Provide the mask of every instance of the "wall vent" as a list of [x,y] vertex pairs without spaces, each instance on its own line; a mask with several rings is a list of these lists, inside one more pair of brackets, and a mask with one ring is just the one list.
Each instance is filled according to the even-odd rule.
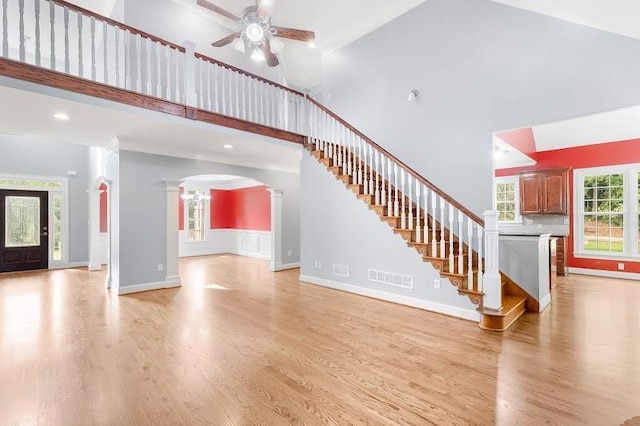
[[414,285],[414,280],[413,276],[394,273],[373,269],[368,269],[368,277],[370,281],[382,284],[409,289],[413,289]]
[[333,274],[337,276],[346,277],[350,277],[350,270],[349,266],[345,265],[333,264]]

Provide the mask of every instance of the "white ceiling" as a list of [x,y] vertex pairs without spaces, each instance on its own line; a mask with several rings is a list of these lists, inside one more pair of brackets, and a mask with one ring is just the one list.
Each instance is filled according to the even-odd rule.
[[[0,133],[95,146],[105,147],[117,136],[122,149],[150,153],[290,172],[298,173],[301,156],[301,146],[294,144],[204,123],[131,107],[90,97],[85,97],[4,78],[0,78]],[[51,116],[59,111],[70,116],[70,121],[58,121]],[[232,144],[232,149],[223,148],[225,144]]]
[[614,33],[638,39],[640,38],[640,1],[636,0],[492,0],[498,3],[527,10],[587,26]]

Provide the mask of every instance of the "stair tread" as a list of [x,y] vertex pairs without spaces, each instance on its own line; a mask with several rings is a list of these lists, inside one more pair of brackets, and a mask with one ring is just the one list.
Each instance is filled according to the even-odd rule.
[[502,298],[502,308],[500,311],[496,311],[485,309],[480,310],[481,313],[485,315],[498,316],[506,316],[510,315],[513,311],[521,309],[524,312],[526,309],[526,297],[522,296],[508,295],[504,295]]

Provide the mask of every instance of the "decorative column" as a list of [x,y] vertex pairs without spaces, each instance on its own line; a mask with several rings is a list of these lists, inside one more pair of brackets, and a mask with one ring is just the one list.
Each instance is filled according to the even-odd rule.
[[181,286],[179,274],[179,211],[179,187],[182,182],[181,180],[164,180],[166,187],[166,237],[165,288]]
[[101,270],[100,253],[100,195],[103,190],[95,189],[89,189],[87,192],[89,196],[89,260],[88,267],[89,271],[96,271]]
[[195,81],[196,77],[195,70],[195,65],[196,61],[195,54],[195,43],[190,40],[185,40],[182,45],[185,49],[184,58],[184,85],[183,89],[185,94],[185,103],[190,106],[198,107]]
[[271,193],[271,260],[269,270],[273,272],[281,269],[282,265],[282,200],[283,191],[281,190],[269,188],[269,192]]
[[502,287],[501,278],[499,270],[499,235],[497,225],[498,212],[494,210],[491,211],[485,211],[484,215],[485,223],[485,271],[483,275],[484,292],[483,303],[483,308],[497,311],[502,310]]

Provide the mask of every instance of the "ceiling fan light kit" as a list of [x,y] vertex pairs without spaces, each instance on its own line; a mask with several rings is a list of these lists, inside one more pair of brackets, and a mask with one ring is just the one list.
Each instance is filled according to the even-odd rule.
[[271,17],[276,0],[257,0],[256,5],[245,8],[241,18],[206,0],[197,0],[197,4],[203,7],[237,22],[243,26],[242,30],[221,39],[211,44],[215,47],[221,47],[231,44],[237,51],[245,53],[248,49],[251,53],[251,58],[258,61],[266,61],[267,65],[271,67],[279,65],[279,61],[276,55],[283,50],[284,44],[281,39],[287,39],[306,42],[310,48],[315,47],[315,34],[311,31],[281,27],[271,26]]

